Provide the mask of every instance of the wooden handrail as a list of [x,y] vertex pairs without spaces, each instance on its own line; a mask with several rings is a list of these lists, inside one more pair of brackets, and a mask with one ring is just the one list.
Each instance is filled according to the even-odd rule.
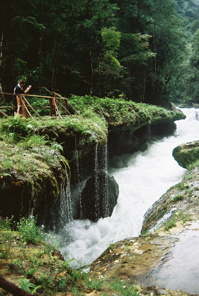
[[[50,109],[50,107],[48,106],[34,106],[35,109]],[[11,105],[9,106],[0,106],[0,109],[13,109],[13,106]]]
[[[38,108],[36,107],[32,107],[26,98],[27,97],[31,97],[49,99],[51,114],[51,116],[56,116],[58,115],[61,119],[61,114],[59,110],[59,105],[60,103],[61,108],[65,110],[66,114],[72,115],[71,114],[67,108],[70,105],[70,107],[74,112],[78,114],[78,113],[72,105],[69,104],[68,99],[63,97],[57,93],[53,92],[54,96],[35,95],[33,94],[17,94],[5,92],[0,91],[0,95],[4,96],[5,95],[12,96],[16,96],[16,100],[18,100],[17,104],[18,108],[17,113],[19,112],[25,117],[26,117],[28,112],[29,116],[32,116],[29,111],[29,109],[30,109],[40,117],[40,115],[34,110]],[[43,107],[43,106],[38,109],[48,109],[48,107]],[[12,108],[14,107],[6,106],[4,108]],[[59,100],[60,100],[64,101],[63,102],[62,104]],[[45,88],[49,93],[50,91]],[[1,106],[0,109],[4,109]],[[58,104],[57,102],[58,100],[59,102]]]
[[[64,98],[60,96],[55,96],[57,95],[53,96],[46,96],[38,95],[24,94],[16,94],[19,95],[27,96],[34,97],[38,97],[50,99],[55,98],[64,99],[62,100],[67,100],[67,98]],[[13,93],[1,92],[0,93],[0,94],[5,95],[13,95],[11,96],[17,95]]]

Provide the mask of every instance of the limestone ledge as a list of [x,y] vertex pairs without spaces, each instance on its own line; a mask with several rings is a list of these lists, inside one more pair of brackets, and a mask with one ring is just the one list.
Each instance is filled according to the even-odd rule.
[[[97,151],[99,157],[104,157],[103,147],[108,141],[108,149],[110,157],[122,153],[132,153],[140,149],[145,149],[145,142],[153,135],[163,135],[174,132],[175,126],[174,121],[185,117],[181,111],[177,110],[165,110],[159,107],[142,106],[141,109],[131,111],[138,106],[134,104],[126,107],[131,108],[129,113],[127,109],[122,109],[128,116],[122,116],[119,121],[112,119],[111,110],[108,117],[104,115],[99,120],[99,117],[94,121],[79,115],[72,115],[62,119],[50,119],[34,122],[27,122],[28,133],[47,137],[49,143],[58,143],[63,147],[63,152],[58,152],[49,145],[40,145],[32,147],[9,144],[1,138],[0,143],[1,152],[0,157],[0,189],[1,203],[3,204],[0,215],[5,216],[10,216],[14,215],[17,218],[21,216],[26,216],[31,213],[42,216],[43,213],[48,211],[53,208],[60,196],[62,188],[66,185],[69,180],[74,184],[76,182],[75,177],[75,167],[78,156],[79,167],[82,172],[80,176],[80,181],[93,172],[96,153]],[[10,122],[6,125],[10,128]]]

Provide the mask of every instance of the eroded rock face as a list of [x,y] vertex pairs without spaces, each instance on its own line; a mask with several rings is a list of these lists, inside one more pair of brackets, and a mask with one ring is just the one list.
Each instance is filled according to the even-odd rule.
[[167,120],[162,122],[156,122],[149,125],[149,124],[144,125],[137,128],[133,126],[119,126],[110,128],[108,138],[108,144],[109,156],[110,158],[117,155],[121,155],[127,153],[133,153],[139,151],[144,151],[147,147],[147,141],[151,139],[151,137],[161,137],[170,135],[174,132],[176,128],[176,124],[172,121]]
[[199,184],[199,168],[197,167],[192,170],[186,174],[182,182],[174,186],[167,191],[160,199],[155,202],[145,215],[145,218],[143,223],[142,232],[143,233],[147,231],[153,232],[156,228],[157,229],[166,223],[169,219],[173,219],[174,223],[180,218],[184,220],[191,219],[193,211],[198,211],[199,191],[198,192]]
[[78,209],[77,219],[88,219],[94,222],[101,218],[111,216],[114,208],[117,203],[117,199],[119,194],[119,188],[113,176],[110,176],[106,171],[100,171],[99,173],[95,174],[90,178],[88,179],[84,188],[81,195],[81,199],[79,203]]

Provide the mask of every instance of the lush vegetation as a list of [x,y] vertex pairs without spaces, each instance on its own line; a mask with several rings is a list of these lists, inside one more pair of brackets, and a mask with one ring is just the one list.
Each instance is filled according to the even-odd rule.
[[[83,138],[82,145],[88,144],[92,145],[100,141],[104,143],[107,139],[107,127],[115,125],[132,125],[135,129],[150,122],[172,119],[174,120],[182,118],[182,113],[157,107],[151,104],[169,106],[169,100],[181,103],[197,103],[199,92],[198,82],[199,74],[198,66],[199,62],[198,49],[199,42],[198,1],[174,0],[129,0],[121,1],[105,0],[21,1],[8,0],[1,3],[0,16],[0,91],[12,93],[18,79],[23,78],[33,85],[32,94],[49,94],[48,90],[58,92],[69,99],[70,116],[58,119],[47,117],[40,119],[23,119],[19,117],[0,120],[0,186],[5,189],[7,180],[12,178],[12,185],[18,187],[26,178],[37,191],[41,189],[39,177],[43,174],[52,181],[52,187],[58,194],[58,187],[53,172],[61,166],[65,169],[69,165],[62,155],[63,147],[57,142],[58,132],[77,134]],[[43,295],[65,295],[66,291],[75,295],[82,295],[86,292],[99,291],[105,296],[110,291],[119,295],[139,295],[135,287],[119,281],[109,283],[105,281],[93,281],[89,275],[71,269],[66,261],[61,260],[60,255],[54,248],[41,241],[43,233],[36,227],[34,217],[22,218],[17,224],[7,219],[0,218],[0,241],[2,265],[0,269],[0,274],[12,273],[16,275],[15,282],[29,293]],[[43,115],[49,114],[43,109],[47,100],[34,97],[29,100],[33,107],[39,106],[38,114]],[[0,106],[12,105],[12,96],[1,96],[0,97]],[[175,224],[176,220],[165,227],[169,228]],[[175,201],[180,200],[182,196],[175,196]],[[67,176],[60,173],[60,179]]]
[[[71,94],[80,95],[90,95],[115,97],[122,96],[127,99],[139,102],[151,103],[166,106],[169,100],[178,100],[178,102],[197,101],[199,89],[198,84],[198,44],[199,40],[198,21],[199,12],[197,0],[188,1],[184,0],[150,0],[132,0],[118,1],[106,0],[56,1],[52,0],[40,1],[18,1],[11,0],[2,2],[0,13],[0,85],[3,91],[11,93],[18,79],[24,77],[33,85],[32,93],[44,93],[44,86],[67,97]],[[11,98],[6,97],[6,104]]]
[[[0,162],[1,170],[0,174],[1,178],[13,174],[19,174],[26,177],[40,174],[43,171],[59,167],[60,163],[66,163],[61,156],[63,149],[61,144],[58,140],[60,134],[64,132],[67,138],[71,133],[77,135],[81,140],[81,149],[85,149],[85,145],[93,145],[97,143],[107,143],[108,125],[116,126],[121,125],[130,126],[132,131],[139,128],[143,125],[158,121],[184,119],[182,112],[178,111],[167,110],[161,107],[128,101],[121,99],[112,99],[106,98],[106,100],[95,97],[87,96],[83,97],[73,96],[69,102],[77,114],[61,118],[53,118],[46,116],[41,118],[33,118],[25,119],[19,116],[6,118],[0,120],[0,130],[1,134],[0,143],[1,150],[0,157]],[[76,149],[70,146],[68,149]],[[70,145],[69,140],[66,141]]]
[[[58,296],[67,295],[80,296],[93,291],[97,292],[104,296],[114,293],[118,295],[129,295],[139,296],[138,290],[132,285],[127,284],[121,280],[114,280],[110,282],[103,279],[96,279],[90,275],[92,274],[70,269],[69,262],[64,261],[62,255],[51,245],[45,242],[46,235],[43,230],[43,227],[37,227],[33,215],[26,218],[22,218],[17,224],[13,219],[4,218],[0,217],[0,257],[1,261],[0,272],[2,276],[9,274],[11,281],[32,295],[60,295]],[[47,236],[49,241],[56,238],[52,234]]]
[[[35,214],[41,215],[48,212],[54,203],[57,203],[63,186],[65,186],[70,178],[71,174],[69,163],[73,160],[77,151],[81,157],[88,154],[98,145],[103,146],[107,141],[108,130],[119,126],[128,129],[132,132],[144,126],[163,121],[170,122],[184,117],[183,113],[179,111],[167,110],[161,107],[117,99],[117,100],[106,98],[106,100],[95,97],[88,96],[82,97],[73,96],[70,100],[70,104],[75,112],[75,114],[60,118],[45,116],[41,118],[35,117],[26,119],[19,116],[5,118],[0,120],[0,187],[2,203],[1,214],[3,217],[14,215],[17,220],[22,215],[26,216],[33,210]],[[44,203],[47,197],[48,203]]]

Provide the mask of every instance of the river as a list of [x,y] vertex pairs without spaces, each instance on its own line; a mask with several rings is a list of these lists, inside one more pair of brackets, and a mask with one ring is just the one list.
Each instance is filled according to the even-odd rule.
[[92,263],[109,245],[126,238],[139,236],[141,229],[145,212],[149,209],[155,201],[159,198],[172,186],[178,183],[186,172],[186,170],[179,166],[172,156],[172,149],[182,143],[198,140],[199,122],[199,111],[193,108],[189,109],[181,109],[187,116],[185,120],[176,121],[177,127],[174,135],[157,140],[151,140],[146,151],[136,153],[132,155],[125,155],[115,158],[109,170],[119,185],[119,195],[117,204],[111,217],[103,218],[94,224],[88,220],[75,220],[65,225],[60,235],[61,244],[61,251],[66,260],[73,258],[75,259],[69,263],[74,268],[78,268]]

